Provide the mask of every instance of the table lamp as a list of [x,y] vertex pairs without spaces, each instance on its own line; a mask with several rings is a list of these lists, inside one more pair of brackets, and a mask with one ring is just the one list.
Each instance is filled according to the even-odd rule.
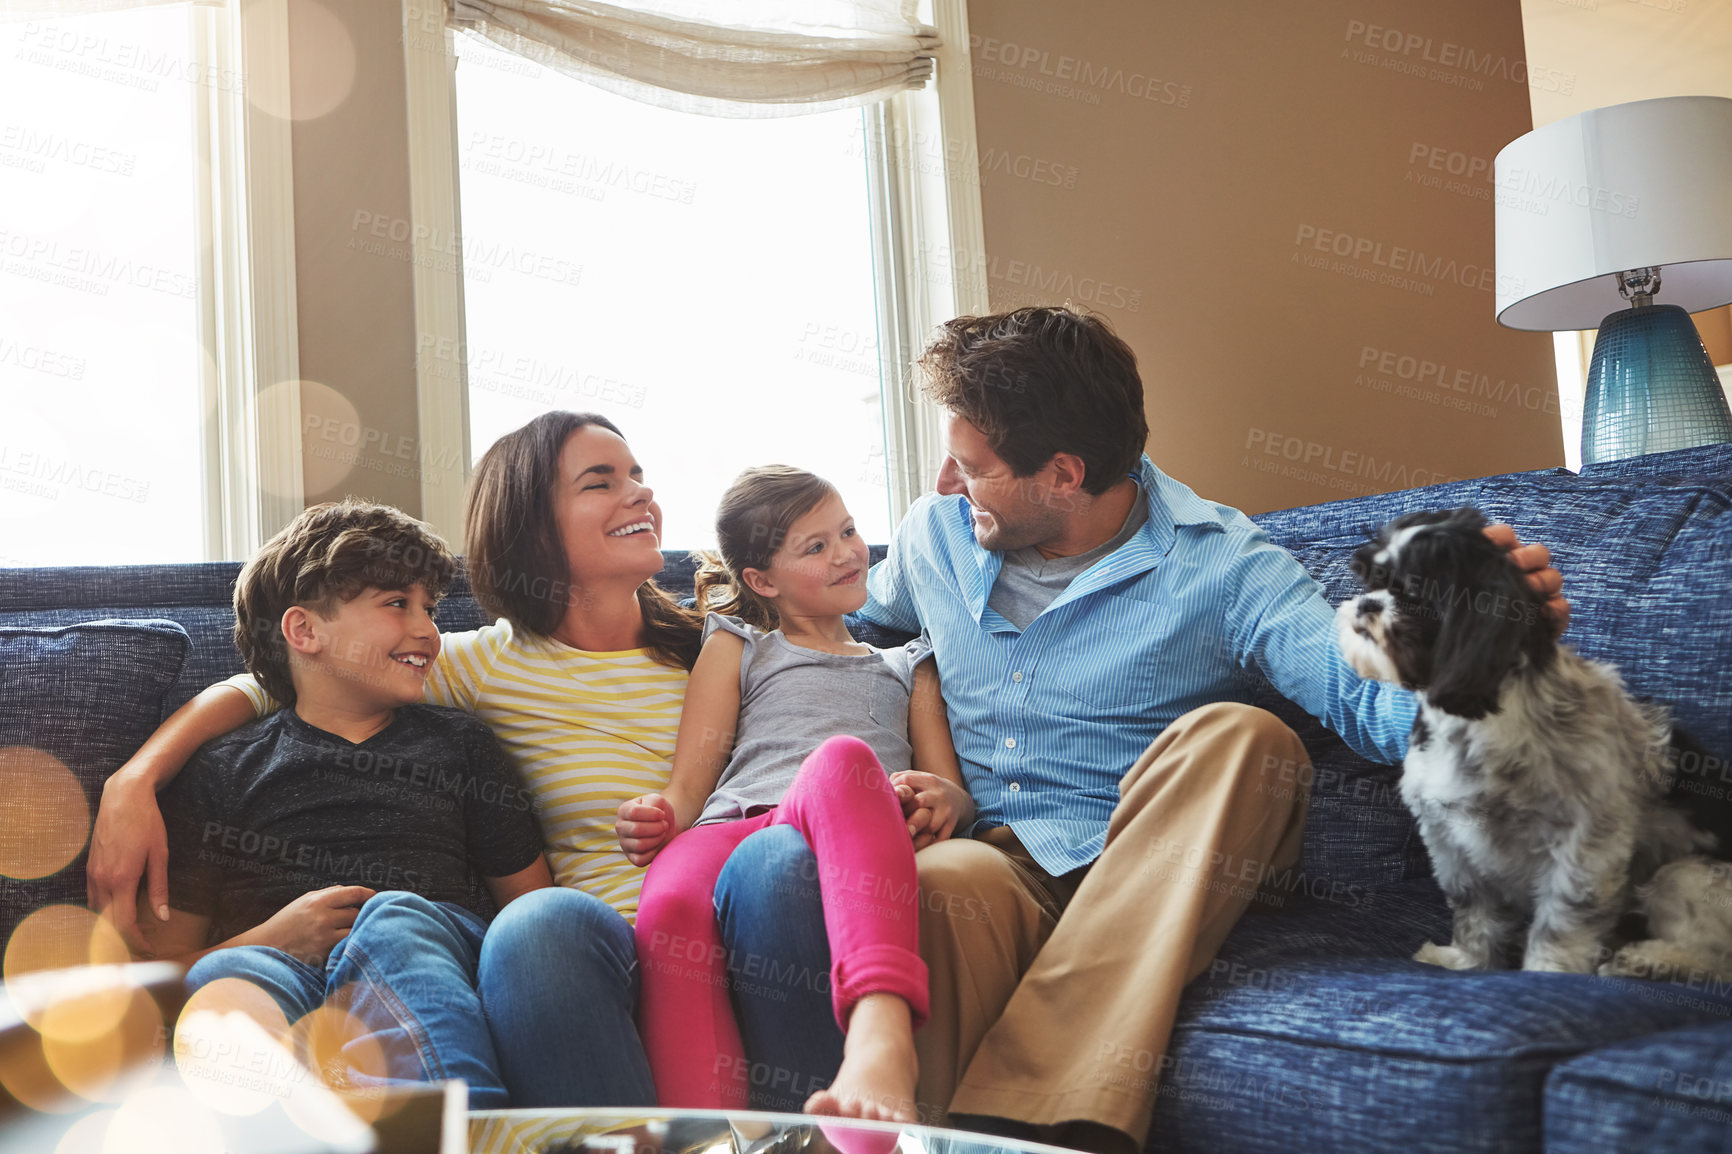
[[1583,463],[1732,440],[1732,412],[1690,314],[1732,302],[1732,98],[1688,96],[1639,101],[1593,110],[1535,129],[1504,147],[1495,158],[1496,317],[1507,328],[1548,331],[1599,329],[1587,382],[1582,429]]

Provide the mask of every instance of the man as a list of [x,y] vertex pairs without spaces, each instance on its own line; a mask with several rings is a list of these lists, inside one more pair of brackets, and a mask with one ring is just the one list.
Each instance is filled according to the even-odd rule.
[[[956,747],[978,814],[970,836],[935,842],[918,852],[922,952],[932,969],[932,1019],[919,1035],[921,1116],[1091,1150],[1138,1150],[1148,1135],[1160,1065],[1184,983],[1202,972],[1262,882],[1297,863],[1305,810],[1306,750],[1279,719],[1248,704],[1253,668],[1373,760],[1402,759],[1417,706],[1410,694],[1353,674],[1336,649],[1332,611],[1305,570],[1236,510],[1203,501],[1141,455],[1148,431],[1134,355],[1101,319],[1055,307],[950,322],[920,360],[929,393],[946,411],[946,454],[935,493],[917,502],[899,528],[886,561],[872,570],[864,619],[895,630],[926,630],[934,644]],[[789,942],[809,941],[816,886],[776,887],[774,914],[763,909],[764,877],[815,877],[803,846],[786,838],[742,845],[718,889],[718,909],[737,967],[823,973],[823,955],[788,959]],[[757,1084],[814,1067],[822,1025],[785,992],[780,1004],[749,995],[738,999]],[[1562,587],[1541,546],[1517,556],[1546,592]]]

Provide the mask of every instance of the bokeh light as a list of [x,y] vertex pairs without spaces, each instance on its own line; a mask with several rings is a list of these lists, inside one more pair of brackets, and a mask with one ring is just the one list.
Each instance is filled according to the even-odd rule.
[[275,383],[269,389],[298,388],[303,436],[303,484],[308,498],[333,499],[330,494],[341,488],[353,470],[361,452],[361,443],[366,434],[356,407],[342,392],[315,380]]
[[296,1061],[288,1046],[289,1026],[281,1009],[262,989],[243,979],[223,978],[197,989],[182,1009],[175,1031],[174,1049],[176,1065],[188,1089],[203,1103],[222,1114],[248,1116],[290,1096],[298,1084],[312,1077]]
[[160,1070],[165,1044],[162,1014],[152,996],[144,989],[134,989],[119,1021],[110,1029],[85,1038],[69,1039],[52,1034],[43,1036],[42,1053],[48,1068],[62,1085],[81,1097],[94,1101],[118,1101],[153,1081]]
[[3,965],[5,982],[9,983],[26,974],[83,965],[124,965],[131,961],[130,953],[114,926],[85,907],[57,903],[35,910],[20,922],[6,946]]
[[0,875],[17,879],[36,879],[58,873],[75,859],[87,840],[91,823],[88,803],[76,776],[60,761],[45,751],[25,746],[0,747]]
[[326,1086],[342,1095],[346,1106],[366,1122],[376,1121],[385,1110],[381,1095],[369,1092],[370,1087],[385,1076],[387,1071],[384,1051],[376,1036],[360,1018],[344,1009],[340,995],[300,1019],[292,1029],[297,1055],[305,1066]]
[[81,1118],[64,1133],[55,1149],[55,1154],[102,1154],[108,1131],[117,1114],[116,1110],[99,1110]]
[[[342,19],[323,4],[303,2],[296,7],[297,38],[311,49],[297,57],[293,104],[286,86],[280,89],[249,83],[246,87],[246,97],[253,106],[279,119],[310,120],[325,116],[347,100],[355,85],[357,57],[354,41]],[[279,35],[269,24],[271,5],[242,5],[242,18],[250,25],[265,24],[253,34]],[[339,7],[347,0],[333,0]]]
[[[131,961],[128,949],[113,925],[88,909],[67,905],[50,905],[29,914],[16,928],[5,950],[3,972],[8,995],[25,1020],[43,1036],[67,1042],[87,1041],[115,1028],[127,1012],[135,990],[117,968]],[[75,967],[106,967],[65,974],[47,973]]]
[[216,1115],[184,1088],[158,1086],[139,1091],[129,1096],[116,1113],[107,1130],[102,1149],[104,1154],[223,1154],[226,1148]]
[[43,1047],[26,1043],[0,1048],[0,1083],[15,1100],[27,1108],[44,1113],[63,1113],[81,1109],[88,1104],[67,1091],[47,1062]]

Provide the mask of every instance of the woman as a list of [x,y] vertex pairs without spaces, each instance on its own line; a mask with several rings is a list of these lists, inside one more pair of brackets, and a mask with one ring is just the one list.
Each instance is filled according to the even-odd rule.
[[[427,702],[467,709],[488,722],[515,761],[536,802],[558,886],[519,897],[494,920],[483,947],[481,985],[506,1084],[514,1106],[637,1105],[654,1102],[653,1085],[633,1021],[637,976],[631,926],[642,876],[618,850],[613,827],[619,801],[666,785],[689,670],[699,649],[700,621],[649,580],[661,568],[659,508],[618,428],[600,416],[557,412],[543,415],[492,445],[476,471],[467,519],[468,564],[477,599],[501,621],[473,632],[448,634],[427,682]],[[204,741],[250,720],[270,704],[249,676],[209,688],[179,710],[104,787],[89,863],[91,901],[130,931],[138,879],[148,866],[151,909],[166,905],[166,841],[154,794]]]

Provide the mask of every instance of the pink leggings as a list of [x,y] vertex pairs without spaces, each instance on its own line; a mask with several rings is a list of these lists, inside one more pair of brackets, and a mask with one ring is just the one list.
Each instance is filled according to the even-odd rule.
[[927,967],[917,953],[917,881],[911,842],[901,810],[885,772],[866,742],[840,735],[827,740],[806,759],[778,808],[749,818],[693,827],[673,838],[653,860],[644,883],[635,935],[641,969],[640,1029],[661,1105],[682,1108],[745,1108],[748,1100],[747,1068],[729,994],[730,983],[713,904],[714,887],[724,863],[742,839],[772,824],[790,824],[806,837],[819,864],[819,882],[832,958],[831,983],[836,1019],[845,1031],[853,1007],[866,993],[892,993],[907,1000],[917,1027],[927,1019],[929,1002]]

